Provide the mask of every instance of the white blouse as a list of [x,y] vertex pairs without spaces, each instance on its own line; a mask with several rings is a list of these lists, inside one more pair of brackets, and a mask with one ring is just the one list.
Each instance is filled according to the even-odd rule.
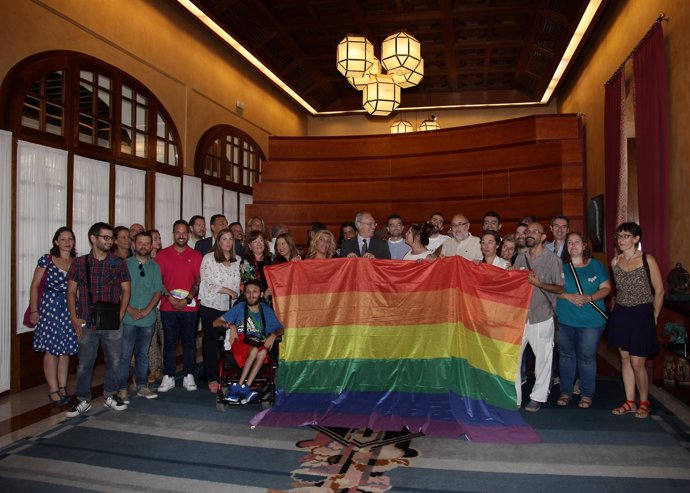
[[201,266],[201,280],[199,294],[201,305],[210,308],[222,311],[228,311],[230,308],[230,297],[226,294],[218,292],[223,287],[235,291],[239,296],[240,288],[240,258],[236,256],[236,261],[226,265],[216,262],[213,252],[209,252],[203,258]]

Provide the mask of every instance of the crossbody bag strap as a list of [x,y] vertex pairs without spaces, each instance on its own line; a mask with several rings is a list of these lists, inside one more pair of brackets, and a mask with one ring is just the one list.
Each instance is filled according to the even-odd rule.
[[[554,311],[555,312],[556,307],[554,302],[552,302],[550,297],[548,296],[548,292],[543,289],[539,286],[539,290],[549,303]],[[529,260],[529,253],[525,253],[525,259],[528,269],[538,275],[533,269]]]
[[87,293],[87,306],[90,307],[93,303],[92,299],[91,284],[91,273],[89,261],[89,256],[87,253],[85,260],[86,281]]
[[[581,285],[576,269],[572,261],[567,263],[571,271],[579,294],[584,295]],[[592,306],[604,319],[608,320],[608,315],[593,301],[589,301],[588,304]]]

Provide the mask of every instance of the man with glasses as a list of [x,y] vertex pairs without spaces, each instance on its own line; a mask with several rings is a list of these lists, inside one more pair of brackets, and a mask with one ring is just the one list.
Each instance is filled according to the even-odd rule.
[[438,248],[434,255],[430,255],[426,257],[429,262],[433,262],[437,257],[461,256],[471,261],[481,261],[483,257],[480,244],[480,238],[473,236],[470,232],[470,223],[467,217],[461,214],[456,214],[451,220],[451,238]]
[[162,294],[162,281],[159,265],[150,258],[152,247],[152,236],[146,232],[141,232],[135,238],[134,244],[135,254],[126,261],[131,280],[131,295],[122,324],[122,356],[120,364],[120,381],[118,397],[129,405],[128,386],[131,356],[135,353],[135,381],[138,396],[148,399],[155,399],[158,395],[149,389],[147,376],[148,368],[148,351],[155,328],[157,312],[157,306]]
[[563,253],[565,249],[565,239],[569,231],[569,219],[561,214],[552,218],[550,228],[553,235],[553,242],[545,242],[545,248],[555,253],[558,257],[563,258]]
[[357,229],[357,233],[356,237],[345,241],[341,244],[340,253],[341,257],[355,257],[386,259],[391,259],[391,255],[387,242],[380,239],[375,236],[375,232],[377,224],[370,212],[360,212],[356,215],[355,222]]
[[95,304],[99,302],[119,303],[119,316],[121,321],[129,304],[130,292],[130,276],[124,259],[116,256],[110,252],[113,242],[113,227],[100,221],[90,227],[88,235],[92,248],[89,254],[79,257],[73,262],[67,275],[67,303],[72,325],[77,335],[79,347],[79,360],[77,370],[76,404],[66,412],[66,417],[70,418],[85,414],[91,407],[91,387],[94,365],[98,352],[98,345],[102,343],[105,360],[104,407],[117,411],[126,410],[127,406],[117,395],[119,380],[119,366],[121,358],[122,330],[101,330],[95,324],[93,313]]
[[[513,269],[530,271],[528,279],[533,291],[528,312],[528,318],[523,335],[520,354],[520,362],[528,343],[535,354],[535,383],[525,410],[532,412],[539,411],[541,404],[547,401],[551,381],[554,335],[554,310],[557,296],[563,292],[564,278],[562,261],[556,254],[544,248],[543,243],[545,239],[544,228],[540,223],[534,222],[527,227],[526,236],[527,252],[518,255]],[[519,371],[515,382],[518,407],[522,400],[522,384]]]

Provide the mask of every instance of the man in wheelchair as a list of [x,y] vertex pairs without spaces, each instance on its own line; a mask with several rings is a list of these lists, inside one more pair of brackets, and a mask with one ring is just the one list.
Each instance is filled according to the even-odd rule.
[[260,301],[262,293],[260,281],[256,280],[250,280],[245,283],[244,291],[245,301],[236,303],[229,311],[214,321],[213,327],[230,329],[230,349],[238,365],[242,370],[239,381],[231,384],[225,397],[226,402],[245,404],[252,401],[258,396],[257,392],[252,390],[252,384],[265,360],[268,352],[272,347],[277,337],[282,335],[284,329],[271,307]]

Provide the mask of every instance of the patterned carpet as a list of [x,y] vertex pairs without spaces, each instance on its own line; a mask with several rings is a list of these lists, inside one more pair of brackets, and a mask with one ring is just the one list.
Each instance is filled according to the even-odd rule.
[[623,400],[622,384],[615,378],[600,379],[593,409],[561,408],[555,406],[556,388],[548,404],[539,412],[522,414],[543,439],[543,443],[519,445],[476,444],[465,441],[392,433],[339,429],[286,428],[251,428],[246,424],[261,407],[232,407],[223,412],[216,409],[213,396],[207,392],[186,392],[179,388],[150,401],[134,397],[128,411],[116,413],[95,405],[87,417],[67,420],[39,436],[23,439],[0,451],[0,492],[160,491],[171,492],[307,492],[314,491],[357,492],[560,491],[615,492],[622,491],[690,492],[690,431],[657,402],[653,402],[653,415],[644,421],[631,415],[615,417],[609,411]]

